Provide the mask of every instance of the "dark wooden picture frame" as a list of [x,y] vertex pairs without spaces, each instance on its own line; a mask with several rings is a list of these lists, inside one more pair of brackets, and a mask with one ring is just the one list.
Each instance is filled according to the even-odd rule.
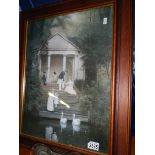
[[99,153],[89,151],[85,149],[79,148],[73,146],[69,146],[57,143],[49,142],[35,137],[22,134],[21,131],[22,117],[24,92],[25,86],[25,74],[26,56],[27,34],[26,30],[28,21],[45,17],[48,17],[52,15],[64,14],[81,10],[86,9],[108,5],[113,5],[114,9],[114,16],[113,20],[114,24],[113,33],[113,58],[112,71],[113,75],[111,85],[111,105],[110,134],[109,155],[130,155],[130,131],[131,95],[131,86],[132,74],[131,70],[132,52],[132,4],[131,0],[95,0],[89,1],[75,0],[65,1],[65,2],[53,5],[22,13],[20,17],[20,144],[24,145],[30,148],[36,143],[40,143],[44,144],[48,146],[55,152],[62,154],[66,154],[72,152],[78,152],[82,154],[97,154]]

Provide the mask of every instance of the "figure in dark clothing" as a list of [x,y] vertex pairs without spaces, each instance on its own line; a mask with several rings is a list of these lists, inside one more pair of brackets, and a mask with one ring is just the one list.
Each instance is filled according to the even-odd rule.
[[42,77],[42,81],[45,86],[46,84],[46,79],[45,72]]
[[57,79],[57,77],[56,72],[53,72],[53,80],[56,81]]
[[59,85],[59,90],[62,90],[62,87],[64,90],[64,81],[65,75],[65,71],[63,71],[59,74],[58,79],[57,85],[58,83]]
[[65,72],[63,70],[59,75],[59,77],[58,78],[63,80],[64,81]]

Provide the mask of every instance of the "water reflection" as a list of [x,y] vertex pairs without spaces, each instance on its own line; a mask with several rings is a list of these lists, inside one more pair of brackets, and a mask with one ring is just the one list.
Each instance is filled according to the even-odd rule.
[[51,140],[51,138],[53,131],[53,127],[49,126],[48,126],[46,127],[45,128],[45,139],[50,140]]
[[34,120],[28,121],[28,122],[24,127],[24,133],[26,133],[37,137],[41,137],[46,139],[50,141],[54,141],[65,144],[70,145],[77,146],[88,149],[88,145],[87,147],[88,142],[93,141],[99,143],[100,147],[99,148],[99,152],[107,152],[108,150],[108,143],[107,132],[102,128],[90,125],[87,123],[80,122],[82,123],[79,126],[73,125],[72,121],[70,120],[67,121],[67,123],[60,123],[60,120],[48,119],[44,118],[40,118],[38,121]]
[[57,132],[53,132],[54,130],[52,126],[49,126],[45,127],[45,139],[50,140],[52,140],[58,142],[58,137],[56,133]]
[[58,137],[55,131],[52,135],[52,140],[56,142],[58,142]]
[[80,132],[80,126],[74,125],[72,125],[73,129],[72,127],[73,131],[73,136],[75,132]]

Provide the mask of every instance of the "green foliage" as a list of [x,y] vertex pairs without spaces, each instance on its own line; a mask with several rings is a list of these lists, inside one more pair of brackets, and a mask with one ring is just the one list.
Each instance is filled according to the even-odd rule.
[[75,86],[78,91],[82,91],[85,84],[85,81],[83,80],[75,80],[74,83]]
[[[89,85],[91,80],[97,81],[97,67],[99,64],[103,64],[108,69],[110,61],[111,61],[112,41],[112,11],[109,7],[105,7],[107,8],[96,10],[96,9],[88,11],[87,14],[82,15],[87,19],[87,23],[86,21],[80,25],[79,31],[78,38],[76,38],[78,45],[80,48],[83,55],[82,59],[84,60],[84,64],[86,73],[86,81]],[[108,18],[108,23],[105,25],[103,25],[103,18],[106,17]]]
[[31,51],[29,50],[27,54],[27,58],[26,75],[26,85],[25,102],[26,104],[25,105],[26,107],[24,108],[28,111],[31,111],[35,104],[39,104],[40,96],[40,86],[41,82],[39,77],[38,62],[37,51],[35,50]]
[[79,102],[82,110],[86,110],[90,111],[90,119],[89,117],[90,123],[91,123],[95,125],[103,125],[103,120],[104,104],[105,104],[104,101],[102,89],[99,87],[95,81],[91,81],[90,83],[92,84],[88,85],[85,85],[85,86],[81,92],[79,96]]

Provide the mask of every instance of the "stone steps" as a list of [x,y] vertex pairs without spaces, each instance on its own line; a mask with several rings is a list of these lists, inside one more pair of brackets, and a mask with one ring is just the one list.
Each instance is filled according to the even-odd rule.
[[[74,105],[78,104],[78,100],[76,99],[70,98],[66,98],[60,97],[60,101],[61,100],[67,104],[70,105],[74,104],[72,105]],[[44,105],[46,103],[47,104],[48,97],[43,97],[41,100],[41,101]]]
[[[56,108],[55,106],[55,109],[60,110],[66,109],[67,111],[67,109],[74,110],[78,110],[79,108],[79,104],[78,103],[74,104],[76,103],[69,103],[67,104],[71,107],[69,108],[68,109],[65,105],[61,104],[58,104]],[[43,103],[45,104],[41,104],[43,105],[39,107],[43,109],[47,107],[47,102],[47,101]]]
[[[41,93],[42,98],[41,100],[40,111],[39,113],[40,117],[52,118],[59,119],[60,119],[62,111],[64,112],[64,117],[67,117],[68,120],[72,120],[73,114],[73,113],[78,117],[80,117],[82,121],[87,122],[88,122],[88,114],[87,110],[83,111],[80,107],[77,96],[75,95],[70,94],[62,90],[63,91],[59,91],[58,89],[58,85],[56,83],[52,83],[50,84],[45,85],[47,86],[42,86]],[[54,91],[58,93],[59,99],[62,100],[70,106],[70,108],[68,108],[65,106],[61,104],[58,104],[57,107],[55,107],[53,112],[51,112],[47,111],[47,106],[48,94],[50,91],[51,93],[54,88]]]
[[[88,114],[88,111],[82,111],[78,108],[76,109],[75,107],[74,109],[70,108],[71,109],[64,108],[60,109],[56,108],[55,107],[53,112],[50,113],[56,112],[60,114],[63,112],[63,113],[71,115],[75,114],[78,115],[85,116],[85,118]],[[47,110],[46,106],[44,109],[40,109],[40,111],[47,111]]]
[[57,106],[55,109],[55,111],[64,111],[62,110],[69,111],[79,111],[79,106],[70,106],[70,108],[64,107],[66,106],[60,105],[62,106]]
[[[73,103],[78,103],[78,100],[76,95],[72,95],[67,93],[63,91],[59,91],[59,92],[56,91],[58,94],[60,100],[62,100],[68,104]],[[47,102],[48,96],[48,92],[50,91],[47,90],[45,90],[41,92],[42,97],[42,101],[45,102]]]
[[[53,111],[55,112],[45,111],[40,111],[39,114],[40,117],[49,118],[56,119],[60,119],[61,117],[61,112]],[[83,115],[79,114],[75,114],[76,118],[80,119],[82,123],[83,122],[88,122],[88,114]],[[63,115],[65,116],[62,116],[68,119],[66,120],[73,120],[73,113],[68,113],[64,112]]]
[[[61,100],[61,98],[66,99],[68,99],[73,100],[71,99],[75,100],[77,100],[79,99],[75,96],[68,95],[62,94],[64,95],[60,94],[58,96]],[[41,93],[42,97],[43,98],[47,98],[48,96],[48,94],[46,93]]]

